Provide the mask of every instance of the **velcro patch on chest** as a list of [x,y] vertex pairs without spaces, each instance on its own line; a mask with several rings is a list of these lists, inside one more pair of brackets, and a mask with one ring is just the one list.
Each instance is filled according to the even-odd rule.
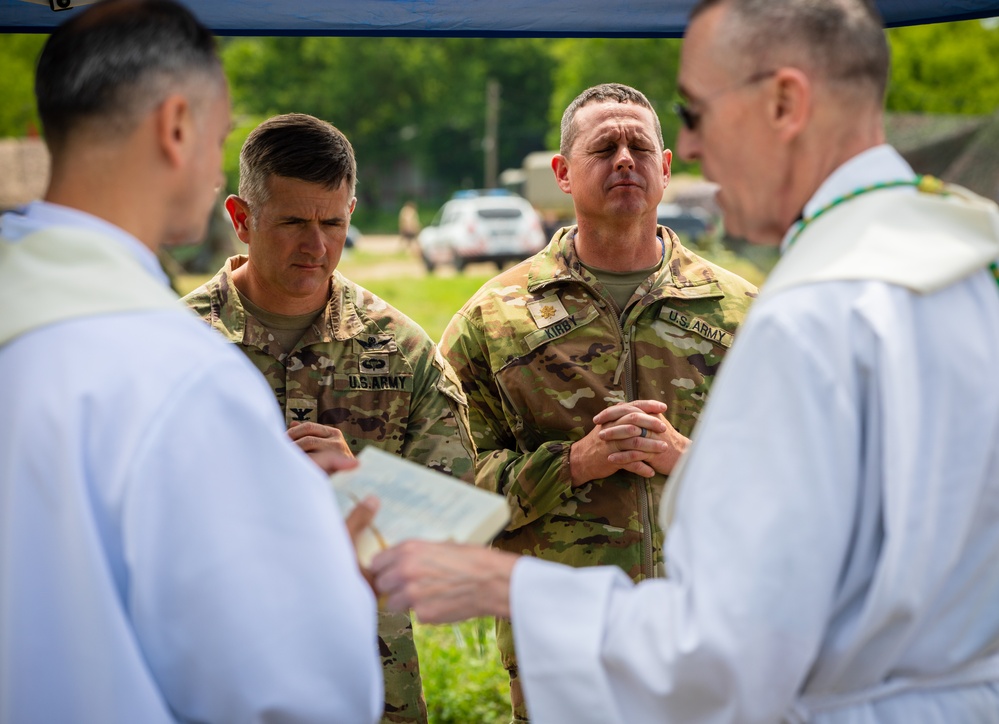
[[389,359],[388,355],[382,354],[364,354],[360,356],[358,364],[360,374],[369,375],[376,375],[385,374],[389,368]]
[[[411,391],[412,385],[412,377],[407,375],[379,374],[364,374],[360,375],[350,374],[346,376],[346,389],[355,390],[382,390]],[[342,388],[338,381],[337,389]]]
[[664,308],[659,318],[684,330],[693,332],[716,344],[729,348],[733,340],[733,335],[725,329],[712,325],[699,317],[673,309]]
[[565,319],[569,316],[557,295],[551,294],[537,301],[528,303],[527,308],[539,329],[545,328]]
[[600,314],[596,307],[590,306],[582,309],[572,315],[568,315],[554,323],[530,333],[524,338],[528,348],[532,350],[544,343],[565,336],[577,328],[588,324]]
[[397,351],[397,347],[392,335],[388,334],[361,334],[354,339],[366,352],[392,353]]

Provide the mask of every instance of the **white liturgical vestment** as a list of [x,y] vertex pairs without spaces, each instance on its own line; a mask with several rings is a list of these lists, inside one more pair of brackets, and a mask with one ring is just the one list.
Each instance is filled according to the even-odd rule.
[[[511,596],[513,628],[528,709],[537,724],[674,722],[681,723],[812,721],[827,724],[978,724],[999,722],[999,291],[987,264],[999,254],[996,209],[949,196],[947,210],[914,217],[898,210],[940,201],[909,186],[867,192],[826,211],[787,249],[740,329],[682,463],[666,548],[668,579],[633,584],[616,568],[568,569],[527,557],[515,566]],[[915,178],[913,172],[895,151],[884,145],[853,158],[828,178],[805,208],[805,219],[838,197],[871,185]],[[894,258],[910,272],[894,273]],[[822,274],[830,264],[838,264],[838,274]],[[879,203],[892,212],[869,214]]]
[[381,715],[382,699],[374,598],[361,575],[325,475],[289,441],[269,387],[241,353],[204,326],[171,294],[153,253],[119,229],[79,211],[39,202],[0,221],[0,724],[52,723],[263,722],[373,722]]

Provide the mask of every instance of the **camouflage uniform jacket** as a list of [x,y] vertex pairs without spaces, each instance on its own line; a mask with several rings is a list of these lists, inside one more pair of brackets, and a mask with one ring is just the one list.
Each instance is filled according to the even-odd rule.
[[269,337],[267,330],[254,318],[246,314],[232,281],[232,270],[244,263],[244,256],[231,257],[215,277],[183,298],[187,305],[246,354],[270,383],[289,426],[294,422],[317,422],[338,428],[355,454],[369,444],[471,482],[473,450],[467,431],[467,404],[453,373],[425,332],[413,321],[370,292],[335,272],[332,280],[330,300],[324,312],[287,356]]
[[[472,483],[474,450],[468,430],[467,404],[456,377],[426,333],[417,324],[379,298],[336,272],[332,278],[329,304],[288,355],[275,343],[261,323],[246,313],[232,281],[232,271],[246,261],[246,256],[231,257],[215,277],[183,298],[186,303],[211,326],[240,348],[269,381],[289,427],[294,422],[317,422],[338,428],[355,454],[369,444]],[[385,676],[385,710],[382,722],[427,722],[427,714],[409,615],[379,612],[379,640]]]
[[506,494],[512,510],[511,524],[495,541],[495,547],[577,566],[616,564],[637,581],[661,573],[663,536],[656,519],[667,476],[644,478],[624,471],[573,489],[570,484],[569,447],[593,428],[592,416],[615,402],[652,398],[667,403],[666,419],[681,433],[689,437],[723,357],[756,294],[755,286],[691,253],[663,226],[658,231],[665,243],[666,262],[637,289],[622,314],[594,276],[581,266],[574,249],[574,226],[558,232],[546,249],[488,282],[455,315],[444,334],[442,349],[460,378],[468,399],[472,436],[477,448],[476,485]]

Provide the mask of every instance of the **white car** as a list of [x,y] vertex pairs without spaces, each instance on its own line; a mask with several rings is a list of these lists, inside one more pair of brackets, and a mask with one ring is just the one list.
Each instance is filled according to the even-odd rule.
[[523,260],[542,249],[546,243],[539,215],[527,200],[514,194],[489,191],[465,191],[457,193],[441,207],[433,221],[419,233],[418,243],[425,266],[431,272],[439,266],[450,264],[460,273],[469,262],[493,262],[501,269],[507,262]]

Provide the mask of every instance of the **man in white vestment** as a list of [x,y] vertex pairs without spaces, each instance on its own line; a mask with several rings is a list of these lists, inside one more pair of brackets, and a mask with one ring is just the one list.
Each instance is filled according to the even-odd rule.
[[993,203],[917,175],[883,139],[882,110],[889,54],[879,16],[866,0],[703,0],[694,8],[681,57],[678,154],[700,162],[706,176],[721,185],[718,196],[728,230],[758,243],[782,245],[783,255],[738,334],[672,485],[672,505],[665,505],[667,579],[633,584],[613,568],[574,569],[491,550],[408,542],[375,558],[376,585],[391,608],[411,607],[422,621],[440,622],[481,615],[511,615],[527,704],[536,722],[791,722],[943,724],[999,722],[999,354],[999,286],[990,268],[999,254],[999,216]]
[[[221,182],[221,147],[231,125],[227,87],[212,36],[184,7],[169,0],[109,0],[73,14],[48,40],[39,60],[35,92],[53,167],[45,200],[0,217],[0,602],[0,723],[313,722],[376,722],[382,702],[374,597],[358,569],[351,543],[323,472],[288,439],[270,389],[251,363],[181,306],[155,258],[160,245],[195,240],[203,234]],[[333,455],[319,461],[328,470],[345,464]]]

